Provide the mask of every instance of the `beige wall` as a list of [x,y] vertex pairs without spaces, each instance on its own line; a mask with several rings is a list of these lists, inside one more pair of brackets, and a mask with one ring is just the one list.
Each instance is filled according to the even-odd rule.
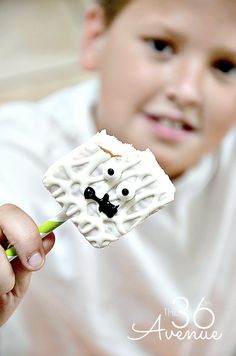
[[0,0],[0,31],[1,35],[0,58],[0,102],[25,99],[30,99],[35,100],[59,88],[75,84],[89,76],[85,73],[82,73],[79,67],[79,54],[80,30],[82,15],[85,7],[88,0]]

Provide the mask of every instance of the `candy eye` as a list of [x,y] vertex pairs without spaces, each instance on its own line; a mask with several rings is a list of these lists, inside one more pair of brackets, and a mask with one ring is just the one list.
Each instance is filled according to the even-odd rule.
[[124,201],[128,201],[134,198],[135,194],[135,190],[132,184],[128,182],[122,182],[122,183],[118,185],[116,191],[118,198]]
[[118,163],[116,163],[112,162],[105,165],[103,169],[103,175],[106,180],[111,181],[117,180],[121,177],[122,171],[122,170]]

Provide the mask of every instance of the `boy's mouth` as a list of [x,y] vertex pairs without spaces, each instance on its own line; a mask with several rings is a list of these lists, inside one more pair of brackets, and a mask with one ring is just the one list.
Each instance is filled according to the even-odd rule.
[[182,141],[188,137],[197,130],[196,128],[186,120],[183,116],[171,113],[167,114],[152,114],[144,112],[145,119],[155,136],[168,141]]

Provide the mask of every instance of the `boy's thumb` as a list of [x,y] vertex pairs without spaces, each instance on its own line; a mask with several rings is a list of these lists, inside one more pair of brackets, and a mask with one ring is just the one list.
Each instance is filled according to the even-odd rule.
[[42,241],[45,254],[49,254],[48,253],[52,248],[54,245],[55,241],[55,237],[54,233],[50,233],[50,234],[45,237],[44,237]]

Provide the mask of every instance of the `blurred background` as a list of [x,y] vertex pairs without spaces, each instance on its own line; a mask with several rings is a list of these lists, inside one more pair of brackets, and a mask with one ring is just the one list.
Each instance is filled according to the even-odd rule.
[[82,80],[86,79],[90,76],[79,69],[79,51],[82,16],[84,11],[90,0],[0,0],[0,31],[1,35],[0,58],[0,103],[16,100],[36,100],[58,89],[68,86],[76,84]]

